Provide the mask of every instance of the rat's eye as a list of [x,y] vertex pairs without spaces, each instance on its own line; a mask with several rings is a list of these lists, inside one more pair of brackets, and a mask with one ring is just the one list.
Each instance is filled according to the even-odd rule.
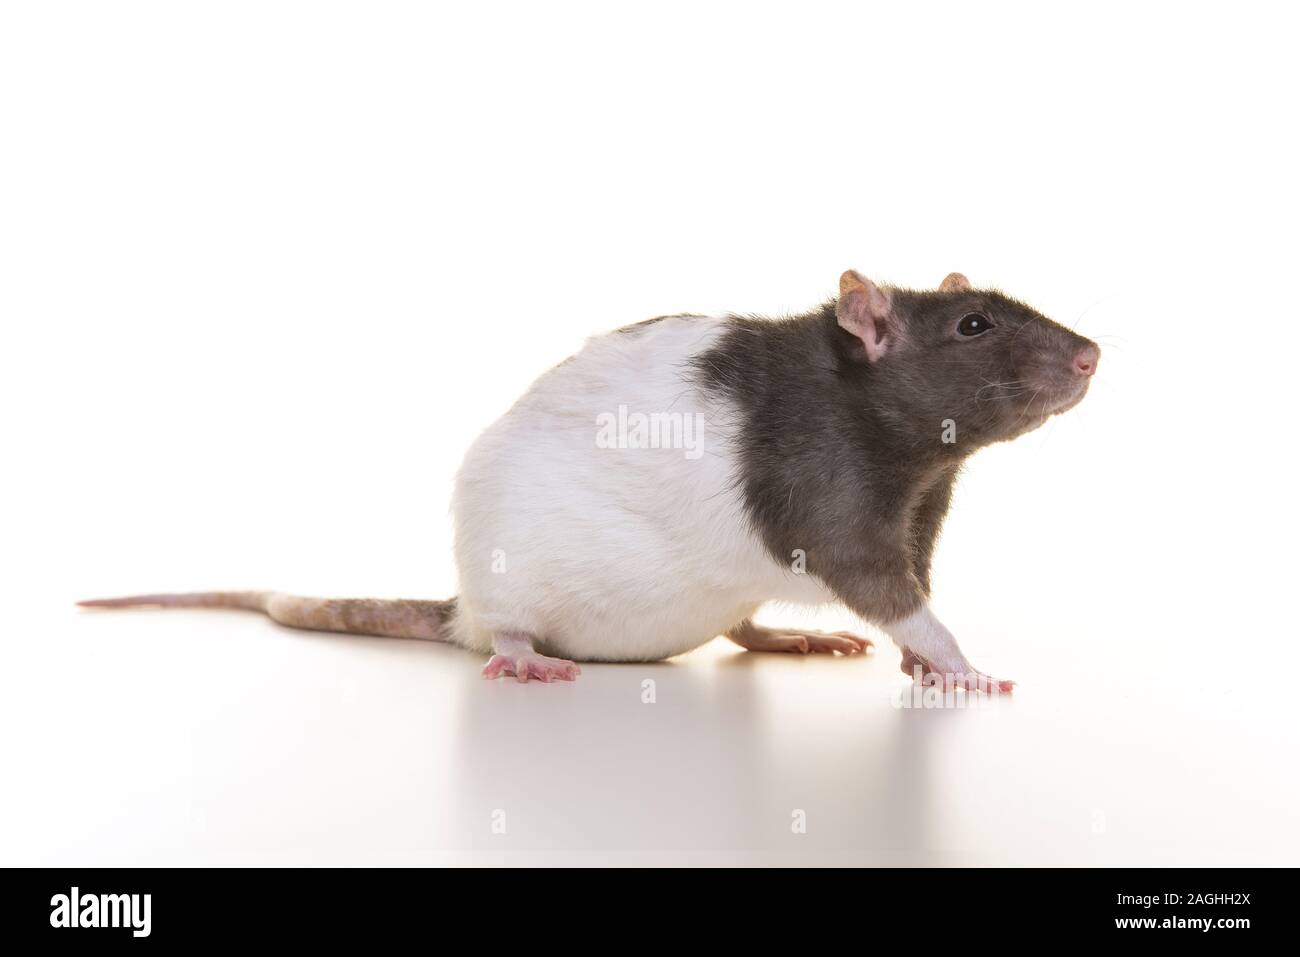
[[957,330],[961,335],[969,337],[980,335],[993,327],[992,322],[985,316],[972,313],[963,317],[958,324]]

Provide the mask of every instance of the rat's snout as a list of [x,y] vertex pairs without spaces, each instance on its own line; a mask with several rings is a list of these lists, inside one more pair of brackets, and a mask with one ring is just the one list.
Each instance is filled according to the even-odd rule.
[[1073,360],[1073,370],[1076,375],[1086,377],[1092,376],[1096,371],[1099,360],[1100,349],[1095,345],[1091,343],[1077,352]]

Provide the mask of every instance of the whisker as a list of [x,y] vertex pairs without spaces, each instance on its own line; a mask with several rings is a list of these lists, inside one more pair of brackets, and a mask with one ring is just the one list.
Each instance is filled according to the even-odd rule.
[[[983,378],[985,385],[979,387],[971,398],[975,401],[987,401],[1000,397],[1011,398],[1025,393],[1029,388],[1021,388],[1028,385],[1028,380],[1020,379],[996,382]],[[996,390],[1005,388],[1006,392],[990,395],[987,399],[980,396],[987,390]]]
[[1027,416],[1034,403],[1040,394],[1044,391],[1045,387],[1040,387],[1031,398],[1024,406],[1020,415],[1017,419],[1015,427],[1018,428],[1021,423]]

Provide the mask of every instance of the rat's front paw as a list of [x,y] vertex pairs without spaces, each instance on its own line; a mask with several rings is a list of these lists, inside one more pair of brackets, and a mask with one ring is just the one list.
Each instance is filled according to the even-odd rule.
[[978,691],[988,694],[999,694],[1010,693],[1015,686],[1015,681],[995,679],[985,674],[975,671],[942,671],[937,669],[924,659],[912,652],[905,650],[900,665],[901,671],[913,677],[914,683],[940,687],[946,692],[961,688],[970,691]]

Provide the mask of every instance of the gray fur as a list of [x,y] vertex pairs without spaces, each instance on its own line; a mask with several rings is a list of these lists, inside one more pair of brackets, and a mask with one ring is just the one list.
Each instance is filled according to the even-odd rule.
[[[738,476],[752,525],[774,557],[784,564],[796,548],[807,554],[807,567],[857,613],[876,623],[893,621],[914,611],[929,595],[931,558],[961,463],[978,448],[1021,435],[1083,398],[1072,364],[1079,351],[1095,345],[1018,301],[989,289],[936,292],[893,289],[891,327],[896,338],[879,362],[869,362],[862,341],[839,325],[834,300],[805,315],[782,319],[731,317],[731,329],[695,363],[695,375],[704,388],[728,397],[741,411]],[[971,339],[957,333],[958,322],[971,313],[987,317],[994,327]]]

